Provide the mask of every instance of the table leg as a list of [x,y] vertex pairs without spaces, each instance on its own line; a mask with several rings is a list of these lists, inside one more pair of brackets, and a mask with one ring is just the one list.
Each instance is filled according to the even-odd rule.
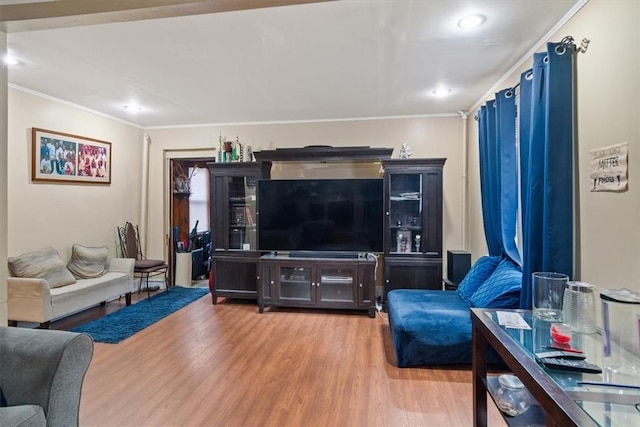
[[472,333],[472,350],[473,394],[473,401],[474,423],[474,427],[483,427],[487,426],[487,390],[486,386],[487,364],[487,340],[480,332],[477,327],[473,324]]

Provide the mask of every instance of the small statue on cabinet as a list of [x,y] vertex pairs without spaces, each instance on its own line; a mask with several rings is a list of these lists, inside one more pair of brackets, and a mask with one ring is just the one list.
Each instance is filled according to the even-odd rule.
[[401,149],[399,154],[399,158],[402,159],[408,159],[412,154],[411,150],[408,146],[406,142],[401,145]]

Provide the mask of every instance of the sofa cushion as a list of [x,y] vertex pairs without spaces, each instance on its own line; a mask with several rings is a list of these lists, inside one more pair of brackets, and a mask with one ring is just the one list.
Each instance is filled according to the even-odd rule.
[[108,257],[108,249],[106,246],[96,247],[88,247],[77,244],[73,244],[71,258],[67,266],[69,270],[75,277],[84,279],[100,277],[106,272]]
[[396,289],[388,293],[388,310],[390,330],[395,352],[397,366],[401,367],[429,365],[444,365],[466,363],[471,363],[471,323],[468,303],[459,297],[455,291]]
[[50,247],[37,251],[28,253],[15,257],[8,258],[8,263],[13,275],[17,277],[30,278],[38,278],[45,279],[51,288],[54,288],[70,284],[75,283],[76,279],[65,266],[57,251]]
[[0,426],[40,427],[48,424],[42,407],[38,405],[18,405],[14,406],[4,407],[0,409]]
[[520,267],[508,258],[504,258],[500,263],[493,273],[480,287],[473,295],[470,300],[471,306],[485,308],[518,308],[520,300],[520,294],[522,283],[522,273]]
[[500,257],[494,256],[483,256],[476,261],[459,285],[457,289],[458,295],[465,301],[469,302],[472,296],[491,275],[493,273],[500,262]]
[[165,265],[165,262],[163,260],[147,259],[143,259],[139,260],[135,260],[135,269],[138,270],[142,270],[152,268],[160,267]]

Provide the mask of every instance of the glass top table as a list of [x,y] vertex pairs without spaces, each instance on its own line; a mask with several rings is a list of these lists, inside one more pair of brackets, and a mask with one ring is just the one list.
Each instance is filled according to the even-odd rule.
[[[538,363],[533,353],[551,351],[550,322],[532,316],[531,312],[526,310],[496,310],[472,308],[471,313],[473,336],[473,360],[474,414],[476,426],[486,425],[487,386],[487,348],[491,347],[502,359],[508,367],[523,383],[544,413],[546,425],[571,426],[617,426],[640,425],[640,388],[618,387],[611,384],[630,384],[624,378],[620,381],[610,375],[603,365],[601,334],[572,334],[571,347],[583,351],[587,362],[603,367],[603,373],[591,374],[550,369]],[[519,329],[498,324],[497,311],[519,313],[531,329]]]

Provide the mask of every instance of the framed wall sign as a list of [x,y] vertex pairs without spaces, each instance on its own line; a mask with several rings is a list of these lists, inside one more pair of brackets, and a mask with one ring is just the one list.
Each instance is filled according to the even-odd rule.
[[50,182],[69,182],[99,184],[111,184],[111,143],[91,138],[37,128],[32,128],[32,179],[35,183],[39,181]]

